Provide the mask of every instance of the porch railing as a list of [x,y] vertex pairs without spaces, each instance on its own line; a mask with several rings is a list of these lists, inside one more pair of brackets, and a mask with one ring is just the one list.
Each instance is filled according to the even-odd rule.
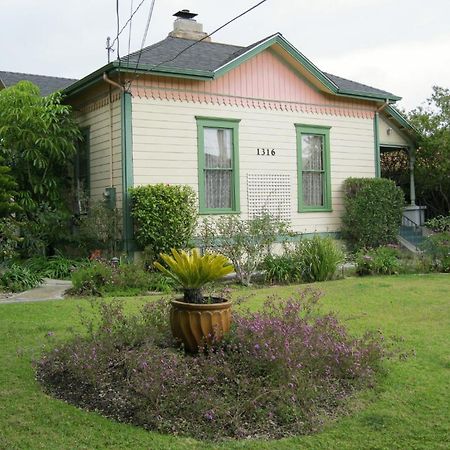
[[399,232],[400,236],[407,241],[417,249],[415,250],[419,250],[420,246],[424,239],[421,227],[409,218],[403,214],[401,224]]

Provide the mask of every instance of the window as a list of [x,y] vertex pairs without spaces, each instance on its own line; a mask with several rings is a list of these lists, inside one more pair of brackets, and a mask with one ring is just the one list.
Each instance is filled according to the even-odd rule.
[[89,156],[90,158],[89,143],[90,137],[89,132],[89,128],[81,129],[82,138],[78,143],[77,152],[75,158],[75,181],[76,203],[77,201],[76,209],[79,214],[83,214],[87,213],[88,203],[90,191],[90,167]]
[[300,212],[331,211],[330,161],[329,160],[329,127],[296,124],[297,138],[298,183],[298,199]]
[[198,139],[199,198],[200,212],[206,214],[239,212],[239,187],[238,126],[239,120],[227,119],[205,118],[197,117]]

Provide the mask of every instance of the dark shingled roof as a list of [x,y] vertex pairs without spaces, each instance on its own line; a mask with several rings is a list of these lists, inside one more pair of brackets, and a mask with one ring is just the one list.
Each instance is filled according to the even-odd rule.
[[20,81],[26,80],[32,82],[40,88],[41,94],[42,96],[46,96],[52,93],[65,88],[78,80],[75,79],[38,75],[4,71],[0,71],[0,81],[6,88],[16,84]]
[[143,49],[140,58],[138,52],[133,53],[128,56],[122,57],[121,60],[135,64],[139,59],[139,63],[153,66],[160,65],[159,67],[195,70],[207,71],[212,72],[221,66],[226,62],[233,59],[241,54],[244,47],[203,41],[197,43],[172,61],[169,61],[183,50],[192,45],[194,41],[180,38],[168,37],[166,39]]
[[329,73],[323,72],[327,77],[331,79],[340,89],[345,90],[350,90],[355,92],[359,92],[362,94],[367,93],[389,96],[395,95],[389,92],[368,86],[364,84],[343,78]]
[[[155,66],[159,68],[196,70],[200,71],[213,72],[220,67],[236,58],[274,35],[265,38],[247,47],[202,41],[197,43],[177,57],[175,56],[183,50],[193,44],[192,40],[170,37],[143,49],[140,59],[138,51],[122,58],[121,61],[133,64],[137,64],[138,60],[140,65]],[[334,75],[323,72],[339,89],[361,93],[361,95],[370,94],[390,97],[394,94]]]

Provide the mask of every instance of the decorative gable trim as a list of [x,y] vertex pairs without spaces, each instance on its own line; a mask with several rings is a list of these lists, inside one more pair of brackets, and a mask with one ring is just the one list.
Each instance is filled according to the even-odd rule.
[[344,96],[355,97],[363,99],[372,99],[397,101],[402,98],[391,94],[389,97],[384,97],[378,94],[364,93],[340,88],[316,66],[279,33],[269,37],[238,57],[220,67],[214,71],[214,78],[218,78],[271,46],[277,44],[298,62],[316,79],[320,82],[326,91],[339,96]]

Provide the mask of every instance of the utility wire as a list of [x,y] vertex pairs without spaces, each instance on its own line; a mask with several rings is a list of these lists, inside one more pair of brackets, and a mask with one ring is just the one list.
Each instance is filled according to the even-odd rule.
[[[155,2],[157,0],[152,0],[147,20],[146,26],[141,44],[141,47],[138,55],[138,59],[136,65],[135,72],[134,70],[134,75],[136,75],[136,72],[140,61],[147,36],[150,24],[153,13]],[[131,81],[130,80],[129,85],[131,85]]]
[[120,53],[119,40],[120,30],[119,32],[120,24],[119,5],[119,0],[116,0],[116,25],[117,33],[115,38],[112,44],[111,43],[111,47],[113,46],[116,41],[117,43],[117,56],[120,62]]
[[132,25],[133,11],[133,0],[131,0],[130,9],[129,29],[128,44],[128,51],[127,53],[128,57],[128,61],[129,59],[131,43]]
[[141,0],[141,1],[137,7],[133,12],[130,17],[123,26],[117,34],[116,38],[115,38],[111,44],[111,47],[114,46],[115,42],[117,42],[119,37],[126,28],[128,25],[132,20],[134,16],[138,11],[146,0]]
[[[194,46],[206,39],[210,37],[230,24],[241,17],[258,7],[268,0],[263,0],[259,2],[233,18],[213,31],[202,38],[194,42],[190,45],[185,48],[178,53],[172,58],[161,62],[155,65],[147,70],[153,70],[158,67],[162,65],[173,61],[179,57],[182,54]],[[141,48],[135,68],[134,74],[136,80],[140,74],[136,74],[139,64],[143,48]],[[133,81],[134,80],[129,80],[129,86]]]
[[119,0],[116,0],[116,13],[117,33],[116,37],[117,45],[117,50],[118,66],[118,70],[119,84],[120,82],[120,44],[119,40],[120,30],[119,32],[120,27],[120,23],[119,4]]
[[144,34],[141,44],[141,52],[143,47],[144,47],[148,32],[152,16],[155,3],[155,0],[152,0],[152,1],[148,17]]
[[227,22],[219,27],[209,34],[205,36],[199,40],[194,42],[182,50],[176,55],[172,58],[161,62],[151,68],[153,70],[158,67],[162,65],[173,61],[179,57],[182,54],[200,42],[210,37],[233,22],[259,6],[268,0],[262,0],[245,11]]

